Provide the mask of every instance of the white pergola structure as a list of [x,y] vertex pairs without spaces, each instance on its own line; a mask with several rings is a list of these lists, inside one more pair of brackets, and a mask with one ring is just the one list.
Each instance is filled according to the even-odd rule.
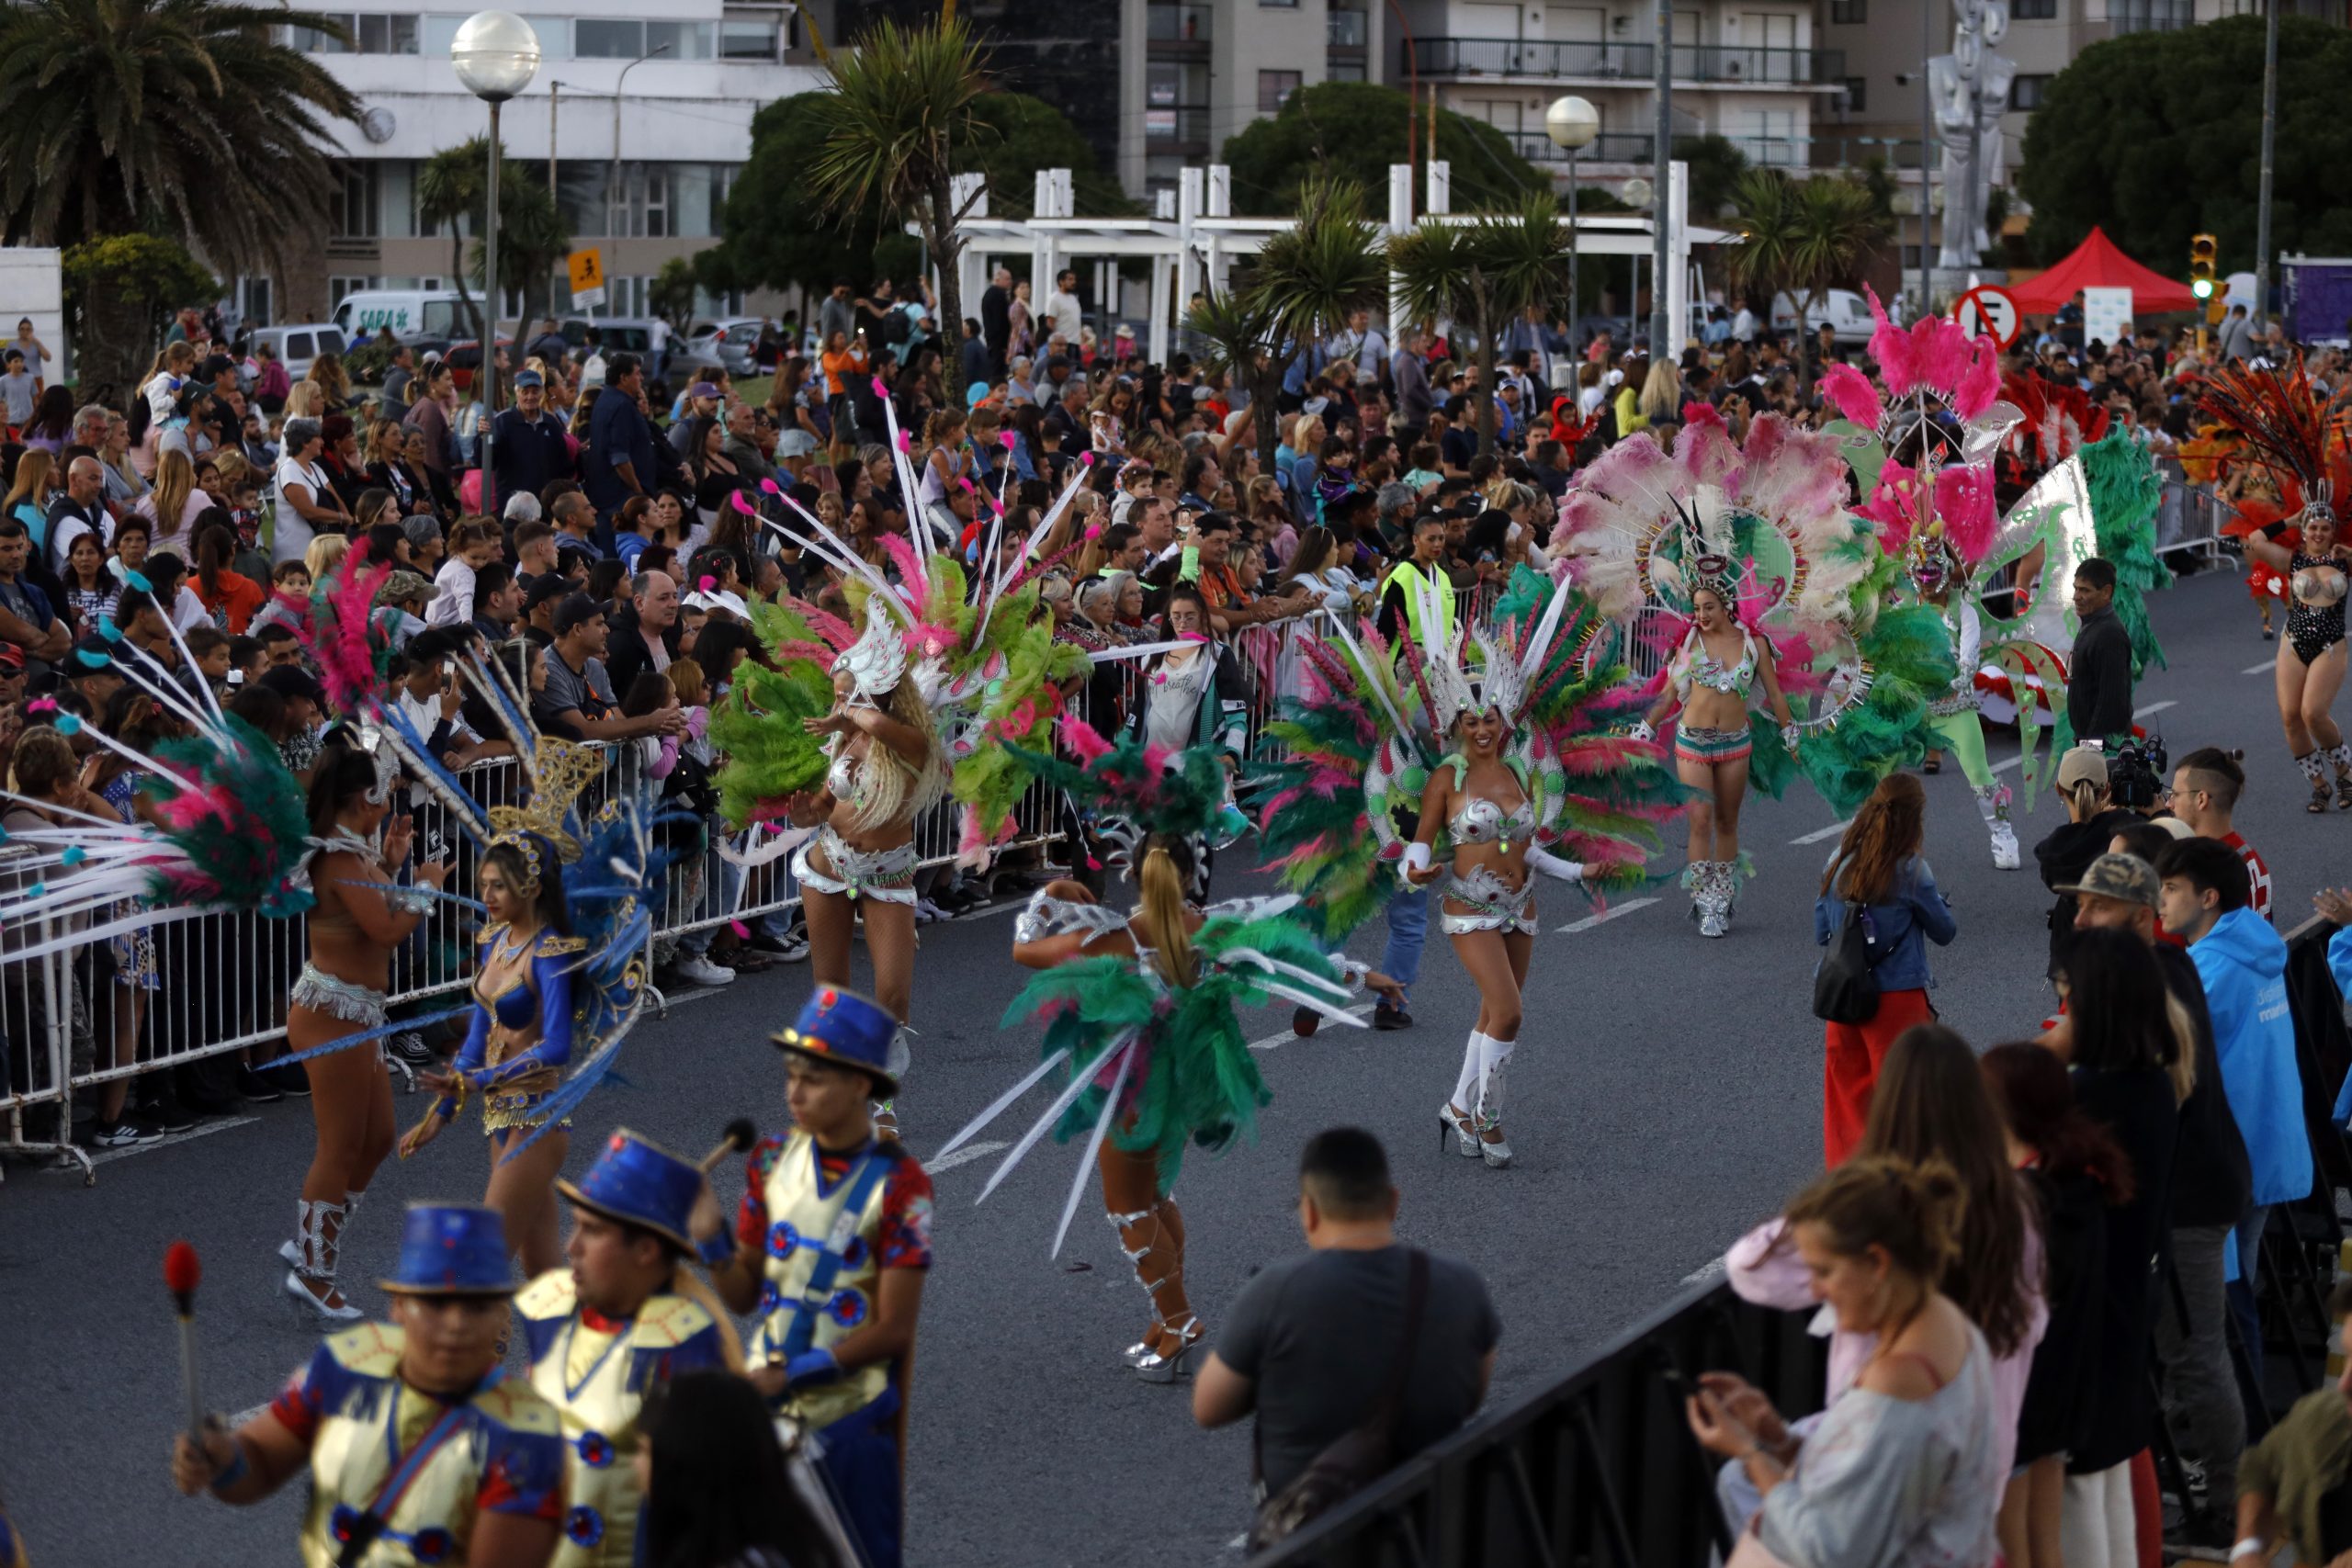
[[[1255,254],[1269,236],[1292,227],[1293,219],[1234,217],[1230,212],[1230,175],[1227,165],[1182,170],[1178,190],[1160,195],[1159,214],[1151,218],[1081,218],[1074,215],[1069,170],[1037,170],[1033,218],[1013,219],[990,216],[985,191],[973,195],[979,175],[956,175],[956,201],[972,200],[971,211],[959,227],[967,243],[958,265],[962,299],[977,302],[997,261],[1024,253],[1030,257],[1033,289],[1039,302],[1059,270],[1078,260],[1114,263],[1138,258],[1151,263],[1146,354],[1154,364],[1167,363],[1170,330],[1196,290],[1226,288],[1233,261]],[[1675,260],[1667,292],[1669,320],[1689,321],[1691,246],[1730,240],[1727,231],[1689,225],[1687,165],[1673,162],[1662,208],[1667,215],[1669,255]],[[1578,215],[1572,242],[1583,255],[1643,258],[1653,254],[1655,217],[1642,214]],[[1390,165],[1386,232],[1398,233],[1415,223],[1411,164]],[[1450,164],[1430,162],[1419,216],[1454,222],[1476,220],[1450,211]],[[1388,316],[1392,324],[1404,317],[1393,276]],[[961,323],[942,323],[952,338]]]

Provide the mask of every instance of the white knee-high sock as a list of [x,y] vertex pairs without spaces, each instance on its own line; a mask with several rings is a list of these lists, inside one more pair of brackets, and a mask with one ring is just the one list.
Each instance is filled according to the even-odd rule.
[[1475,1114],[1483,1066],[1483,1048],[1487,1036],[1474,1030],[1468,1037],[1462,1069],[1450,1102],[1455,1109]]
[[1483,1121],[1490,1122],[1499,1121],[1504,1097],[1504,1068],[1515,1047],[1515,1041],[1503,1041],[1482,1033],[1479,1100],[1475,1109]]

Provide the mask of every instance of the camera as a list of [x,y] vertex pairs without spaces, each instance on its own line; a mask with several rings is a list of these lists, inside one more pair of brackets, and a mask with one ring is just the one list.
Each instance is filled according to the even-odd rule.
[[2107,763],[2109,791],[2114,805],[2143,815],[2154,810],[2161,800],[2168,776],[2168,754],[2161,736],[2154,735],[2128,741],[2109,755]]

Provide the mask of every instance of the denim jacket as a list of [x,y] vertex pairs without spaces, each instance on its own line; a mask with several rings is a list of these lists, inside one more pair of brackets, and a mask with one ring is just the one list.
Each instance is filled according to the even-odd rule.
[[[1956,919],[1938,889],[1925,857],[1914,855],[1899,866],[1892,900],[1869,906],[1870,930],[1876,944],[1873,951],[1884,953],[1873,969],[1882,991],[1930,988],[1935,985],[1922,937],[1948,946],[1957,933]],[[1843,924],[1847,904],[1833,891],[1817,897],[1815,913],[1816,943],[1826,948],[1835,939]]]

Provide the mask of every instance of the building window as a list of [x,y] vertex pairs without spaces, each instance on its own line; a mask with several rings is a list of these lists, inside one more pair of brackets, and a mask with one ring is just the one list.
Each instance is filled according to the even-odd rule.
[[2020,73],[2013,78],[2008,107],[2013,110],[2031,112],[2041,106],[2048,85],[2052,78],[2050,74],[2030,74]]
[[1295,71],[1273,71],[1262,70],[1258,73],[1258,106],[1260,113],[1272,114],[1279,112],[1291,95],[1302,85],[1302,73]]
[[2057,17],[2057,0],[2012,0],[2011,11],[2012,20],[2054,20]]
[[1845,107],[1848,112],[1859,114],[1867,111],[1866,77],[1849,77],[1843,79],[1846,97]]
[[659,49],[664,60],[705,60],[713,57],[714,25],[707,22],[671,21],[581,17],[574,21],[574,54],[579,58],[635,60]]
[[780,58],[783,43],[782,28],[779,17],[773,14],[729,13],[719,24],[718,57],[725,60],[773,62]]
[[2194,24],[2194,0],[2109,0],[2109,14],[2114,33],[2119,36],[2132,32],[2180,30]]
[[340,180],[332,203],[331,235],[343,238],[377,238],[379,234],[379,164],[373,161],[357,161],[342,164]]
[[1830,0],[1829,19],[1833,25],[1860,25],[1868,22],[1868,0]]
[[328,280],[330,311],[347,295],[375,288],[376,280],[371,276],[331,276]]
[[1327,62],[1327,79],[1331,81],[1351,82],[1363,82],[1367,80],[1365,62],[1360,58],[1334,58]]

